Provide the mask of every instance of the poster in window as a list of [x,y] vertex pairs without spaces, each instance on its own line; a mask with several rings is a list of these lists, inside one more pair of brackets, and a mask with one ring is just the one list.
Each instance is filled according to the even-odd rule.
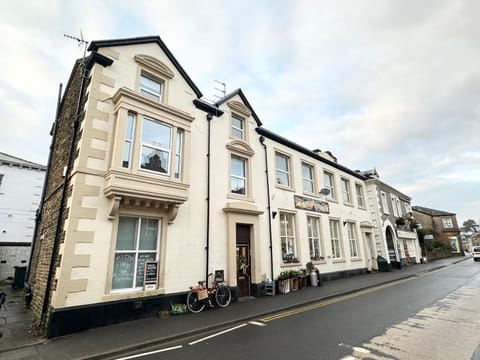
[[142,287],[144,284],[145,268],[145,264],[149,261],[155,261],[155,253],[141,253],[139,254],[138,255],[136,277],[136,287]]
[[154,261],[149,261],[145,262],[145,278],[144,283],[146,291],[147,290],[155,289],[158,281],[158,262]]

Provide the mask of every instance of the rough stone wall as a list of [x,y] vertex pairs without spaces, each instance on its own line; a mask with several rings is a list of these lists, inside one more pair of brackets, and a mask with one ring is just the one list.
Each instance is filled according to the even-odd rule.
[[[73,125],[81,83],[80,60],[75,65],[64,93],[51,149],[51,160],[47,182],[45,186],[45,196],[43,206],[43,210],[40,215],[34,249],[32,256],[30,275],[28,280],[32,287],[33,293],[31,307],[36,318],[40,319],[42,312],[54,244],[56,234],[64,180],[64,172],[67,166],[73,133]],[[55,256],[55,264],[59,266],[60,256]],[[64,239],[63,229],[60,238],[60,245]],[[64,220],[68,213],[66,207],[63,214]],[[51,287],[50,296],[56,285],[54,282]],[[52,278],[56,277],[51,273]],[[68,190],[67,194],[72,192]]]

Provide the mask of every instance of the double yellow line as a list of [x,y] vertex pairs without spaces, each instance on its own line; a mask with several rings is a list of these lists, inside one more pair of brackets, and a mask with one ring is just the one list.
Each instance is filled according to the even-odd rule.
[[265,323],[275,320],[294,315],[319,308],[363,295],[373,292],[396,285],[415,279],[412,277],[381,285],[367,289],[358,291],[350,294],[337,297],[302,307],[278,313],[259,319]]

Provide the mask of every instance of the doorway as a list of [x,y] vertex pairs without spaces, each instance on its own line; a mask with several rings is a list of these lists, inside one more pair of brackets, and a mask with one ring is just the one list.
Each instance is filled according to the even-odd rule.
[[236,258],[237,280],[237,284],[238,298],[249,297],[250,295],[251,273],[251,265],[250,242],[251,226],[244,224],[236,224]]

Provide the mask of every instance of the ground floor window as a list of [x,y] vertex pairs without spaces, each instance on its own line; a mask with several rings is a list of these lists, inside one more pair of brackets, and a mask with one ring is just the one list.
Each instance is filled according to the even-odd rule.
[[353,257],[358,257],[356,234],[355,223],[351,222],[348,222],[347,225],[348,235],[350,250],[350,255],[353,259]]
[[143,287],[145,263],[147,261],[156,261],[158,258],[158,252],[160,240],[160,236],[161,220],[157,219],[120,216],[118,224],[112,279],[112,290],[140,288]]
[[280,213],[280,233],[282,253],[282,258],[283,262],[296,262],[296,244],[295,233],[294,214],[284,213]]
[[311,260],[323,260],[323,254],[321,245],[320,240],[320,235],[319,218],[310,216],[307,216],[308,237],[309,241],[310,257]]
[[330,225],[330,233],[331,241],[332,253],[332,257],[333,259],[337,259],[342,258],[341,243],[340,233],[339,228],[339,220],[330,219],[329,223]]

